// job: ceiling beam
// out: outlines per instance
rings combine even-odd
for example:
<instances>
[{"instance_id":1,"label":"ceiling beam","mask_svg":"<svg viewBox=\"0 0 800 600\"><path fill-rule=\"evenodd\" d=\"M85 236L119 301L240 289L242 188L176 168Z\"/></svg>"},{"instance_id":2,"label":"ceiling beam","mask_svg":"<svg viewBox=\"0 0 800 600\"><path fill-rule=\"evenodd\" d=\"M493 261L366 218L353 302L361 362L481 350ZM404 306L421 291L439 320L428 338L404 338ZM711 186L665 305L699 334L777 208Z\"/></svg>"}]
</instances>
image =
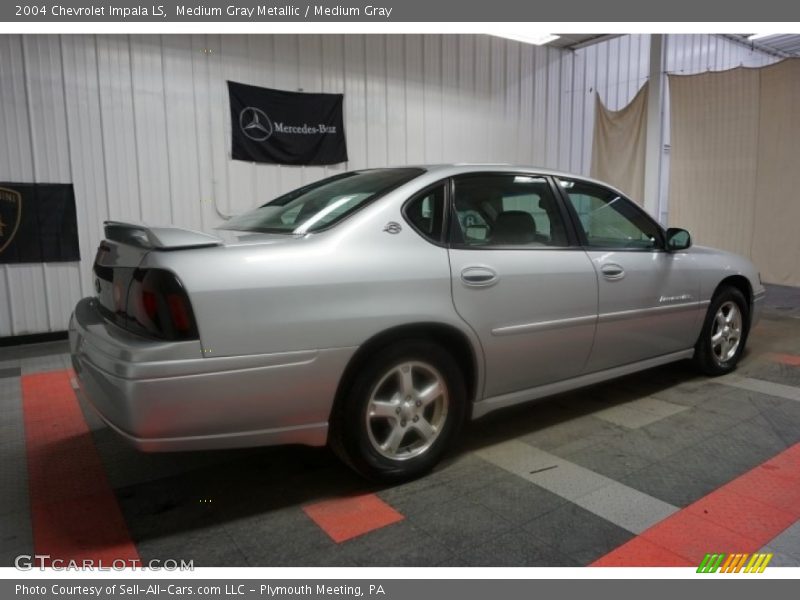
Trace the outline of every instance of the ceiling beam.
<instances>
[{"instance_id":1,"label":"ceiling beam","mask_svg":"<svg viewBox=\"0 0 800 600\"><path fill-rule=\"evenodd\" d=\"M781 58L788 58L797 56L798 55L782 51L758 40L748 40L745 35L723 34L720 36L727 39L750 48L756 50Z\"/></svg>"},{"instance_id":2,"label":"ceiling beam","mask_svg":"<svg viewBox=\"0 0 800 600\"><path fill-rule=\"evenodd\" d=\"M579 41L573 44L560 46L567 50L576 50L600 43L622 36L622 34L598 34L597 36ZM561 35L565 40L569 40L569 33Z\"/></svg>"}]
</instances>

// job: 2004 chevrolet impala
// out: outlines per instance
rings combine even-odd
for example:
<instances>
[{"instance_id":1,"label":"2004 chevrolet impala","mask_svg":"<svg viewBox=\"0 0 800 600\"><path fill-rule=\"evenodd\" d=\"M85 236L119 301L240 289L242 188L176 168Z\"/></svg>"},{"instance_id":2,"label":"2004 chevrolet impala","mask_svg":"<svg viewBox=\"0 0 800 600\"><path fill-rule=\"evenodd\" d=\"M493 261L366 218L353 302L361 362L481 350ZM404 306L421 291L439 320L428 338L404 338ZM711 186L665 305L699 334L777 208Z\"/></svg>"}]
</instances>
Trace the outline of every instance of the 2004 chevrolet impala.
<instances>
[{"instance_id":1,"label":"2004 chevrolet impala","mask_svg":"<svg viewBox=\"0 0 800 600\"><path fill-rule=\"evenodd\" d=\"M70 324L71 353L83 392L106 422L142 450L161 451L285 444L331 445L349 465L370 478L397 480L421 474L437 463L462 422L497 409L689 357L708 375L734 370L765 295L757 271L747 259L692 244L687 230L665 229L619 192L597 181L539 169L493 165L455 165L365 170L340 174L291 192L227 222L217 236L181 229L108 222L93 266L96 296L79 301Z\"/></svg>"}]
</instances>

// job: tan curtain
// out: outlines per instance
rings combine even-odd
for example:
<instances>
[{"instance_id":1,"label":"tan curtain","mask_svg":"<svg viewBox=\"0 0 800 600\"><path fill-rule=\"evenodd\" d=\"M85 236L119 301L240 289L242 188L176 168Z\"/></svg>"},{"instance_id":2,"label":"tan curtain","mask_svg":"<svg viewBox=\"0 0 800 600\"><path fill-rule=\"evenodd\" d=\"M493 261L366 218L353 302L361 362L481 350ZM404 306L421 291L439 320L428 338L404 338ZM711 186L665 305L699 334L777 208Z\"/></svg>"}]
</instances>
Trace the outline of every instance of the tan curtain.
<instances>
[{"instance_id":1,"label":"tan curtain","mask_svg":"<svg viewBox=\"0 0 800 600\"><path fill-rule=\"evenodd\" d=\"M800 286L800 59L792 59L761 69L759 136L756 186L754 195L756 208L753 231L752 260L761 269L763 280L774 283Z\"/></svg>"},{"instance_id":2,"label":"tan curtain","mask_svg":"<svg viewBox=\"0 0 800 600\"><path fill-rule=\"evenodd\" d=\"M619 111L611 111L604 106L597 93L596 98L595 118L590 176L609 183L640 204L643 204L646 142L646 122L648 91L648 86L646 82L630 103Z\"/></svg>"},{"instance_id":3,"label":"tan curtain","mask_svg":"<svg viewBox=\"0 0 800 600\"><path fill-rule=\"evenodd\" d=\"M669 224L690 228L696 243L718 247L751 257L761 272L764 281L789 285L800 285L800 200L796 195L800 185L800 60L788 60L758 69L743 68L687 76L670 74L671 150L669 189Z\"/></svg>"}]
</instances>

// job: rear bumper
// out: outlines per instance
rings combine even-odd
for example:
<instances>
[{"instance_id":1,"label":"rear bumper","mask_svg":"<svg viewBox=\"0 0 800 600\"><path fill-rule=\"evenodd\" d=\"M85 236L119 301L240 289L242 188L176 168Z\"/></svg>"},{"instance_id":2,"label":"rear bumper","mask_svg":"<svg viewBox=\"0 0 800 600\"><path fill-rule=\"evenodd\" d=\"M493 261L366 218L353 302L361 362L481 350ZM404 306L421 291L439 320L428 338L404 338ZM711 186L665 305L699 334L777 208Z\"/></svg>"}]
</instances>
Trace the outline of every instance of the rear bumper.
<instances>
[{"instance_id":1,"label":"rear bumper","mask_svg":"<svg viewBox=\"0 0 800 600\"><path fill-rule=\"evenodd\" d=\"M328 420L339 378L356 348L344 348L230 357L202 358L200 342L156 342L132 335L103 320L90 298L79 301L70 322L69 332L72 361L82 393L104 421L140 449L146 451L191 450L285 444L325 445L327 439Z\"/></svg>"}]
</instances>

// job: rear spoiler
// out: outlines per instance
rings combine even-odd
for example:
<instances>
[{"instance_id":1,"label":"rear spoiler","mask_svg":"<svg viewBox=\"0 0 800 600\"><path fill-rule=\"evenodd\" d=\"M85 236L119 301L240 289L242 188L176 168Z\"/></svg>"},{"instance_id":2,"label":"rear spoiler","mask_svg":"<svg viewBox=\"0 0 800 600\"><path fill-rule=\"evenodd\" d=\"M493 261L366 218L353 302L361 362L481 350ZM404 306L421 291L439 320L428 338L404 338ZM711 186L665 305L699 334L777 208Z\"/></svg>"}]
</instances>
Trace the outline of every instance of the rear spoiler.
<instances>
[{"instance_id":1,"label":"rear spoiler","mask_svg":"<svg viewBox=\"0 0 800 600\"><path fill-rule=\"evenodd\" d=\"M219 246L223 244L222 240L212 235L187 229L172 227L152 227L142 224L134 224L111 221L104 221L105 236L108 240L152 250L170 250Z\"/></svg>"}]
</instances>

